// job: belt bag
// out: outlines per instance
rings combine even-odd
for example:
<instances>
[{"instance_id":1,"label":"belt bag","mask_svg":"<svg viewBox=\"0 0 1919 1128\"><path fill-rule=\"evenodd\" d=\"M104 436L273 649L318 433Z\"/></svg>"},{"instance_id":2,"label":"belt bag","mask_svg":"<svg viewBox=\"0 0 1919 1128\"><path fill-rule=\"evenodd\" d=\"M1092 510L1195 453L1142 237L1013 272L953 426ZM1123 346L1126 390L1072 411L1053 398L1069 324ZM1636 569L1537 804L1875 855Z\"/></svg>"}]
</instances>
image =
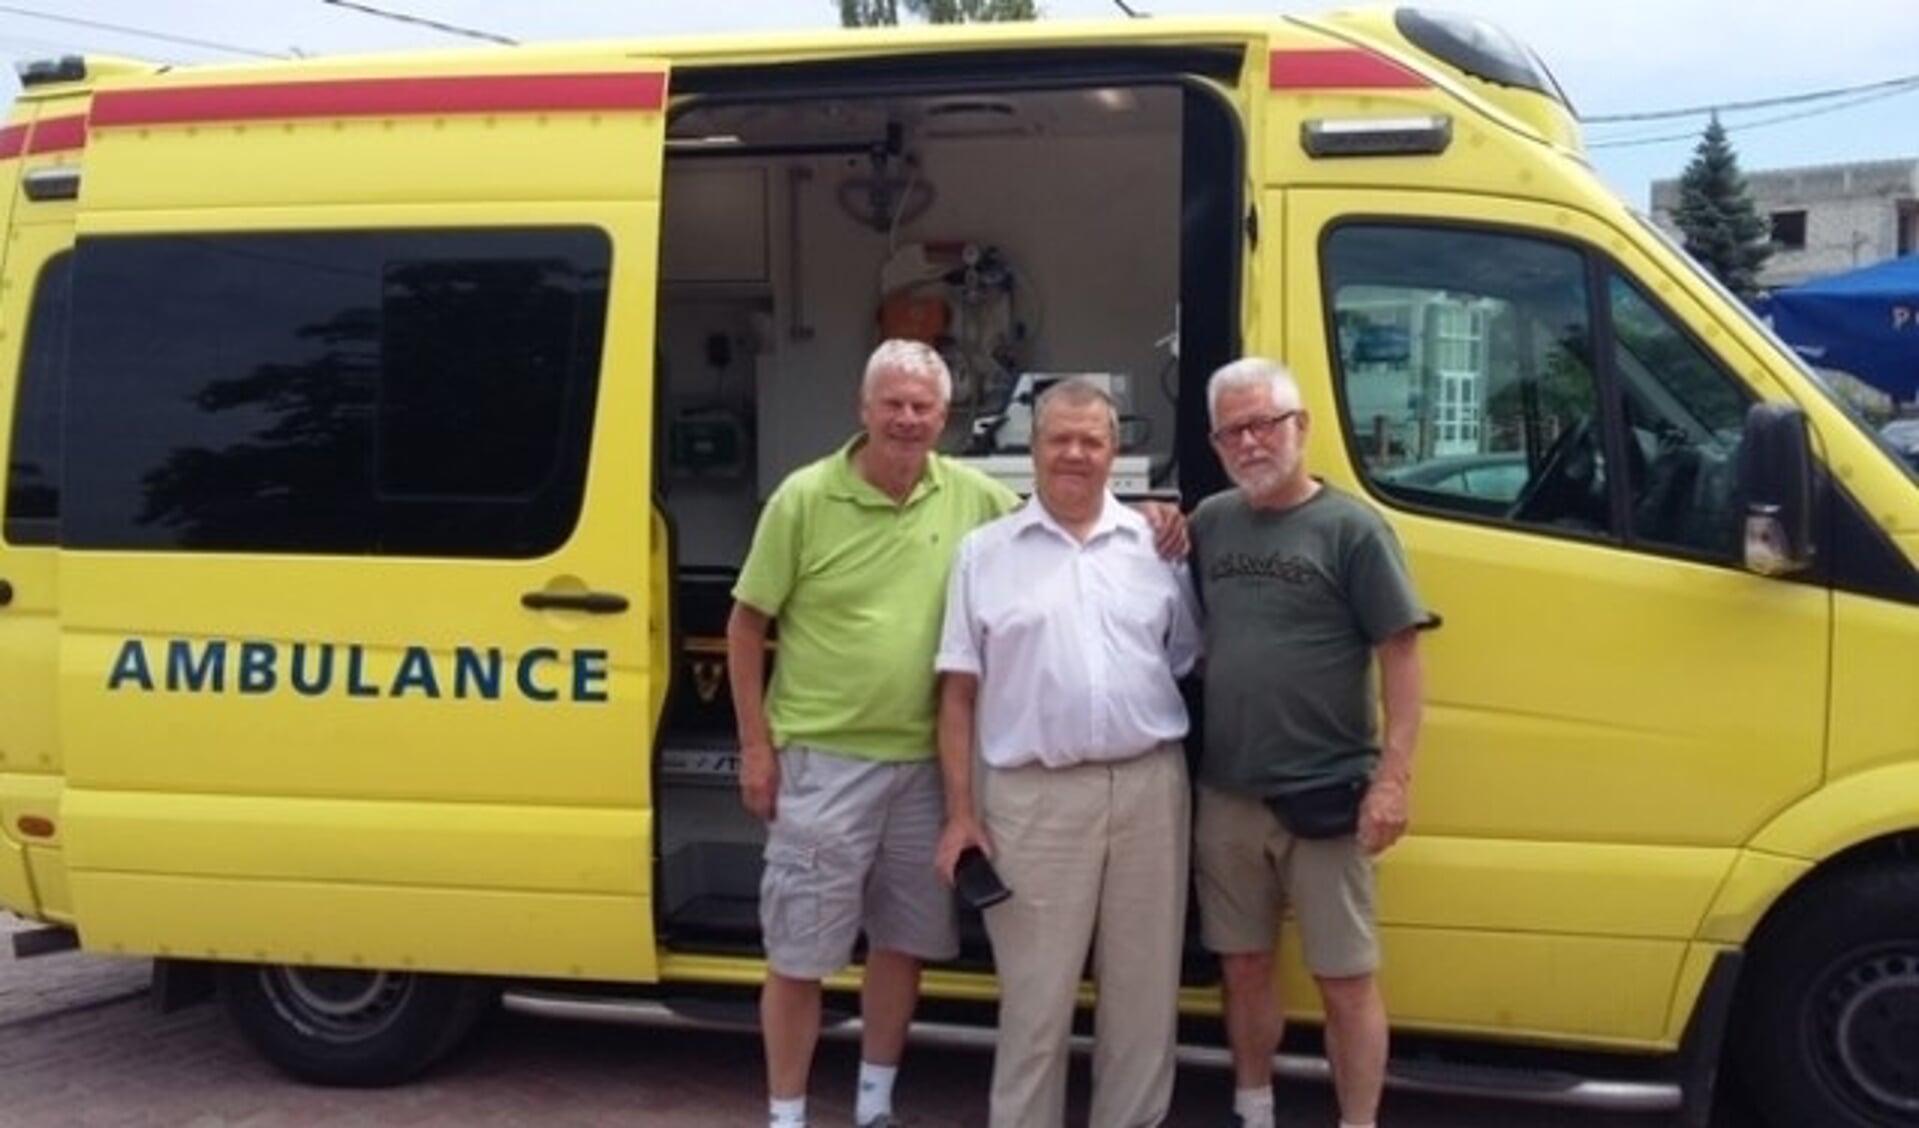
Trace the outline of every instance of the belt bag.
<instances>
[{"instance_id":1,"label":"belt bag","mask_svg":"<svg viewBox=\"0 0 1919 1128\"><path fill-rule=\"evenodd\" d=\"M1293 792L1265 797L1265 802L1289 833L1302 839L1326 839L1344 837L1356 833L1360 805L1368 789L1366 779L1354 779Z\"/></svg>"}]
</instances>

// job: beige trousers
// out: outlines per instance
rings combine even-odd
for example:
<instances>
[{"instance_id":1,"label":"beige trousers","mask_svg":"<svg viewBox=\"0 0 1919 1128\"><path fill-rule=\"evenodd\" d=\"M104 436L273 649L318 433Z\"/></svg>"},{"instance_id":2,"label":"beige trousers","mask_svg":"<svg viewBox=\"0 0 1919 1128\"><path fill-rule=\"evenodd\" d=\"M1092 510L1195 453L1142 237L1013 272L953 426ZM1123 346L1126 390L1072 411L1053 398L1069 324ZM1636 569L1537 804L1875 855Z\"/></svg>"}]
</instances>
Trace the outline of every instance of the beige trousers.
<instances>
[{"instance_id":1,"label":"beige trousers","mask_svg":"<svg viewBox=\"0 0 1919 1128\"><path fill-rule=\"evenodd\" d=\"M1000 981L999 1039L993 1070L991 1117L992 1128L1057 1128L1064 1119L1071 1022L1090 944L1097 992L1091 1128L1144 1128L1161 1123L1169 1111L1174 1078L1178 988L1188 880L1190 798L1184 754L1172 744L1129 760L1064 768L985 769L980 802L995 852L995 864L1013 897L984 913Z\"/></svg>"}]
</instances>

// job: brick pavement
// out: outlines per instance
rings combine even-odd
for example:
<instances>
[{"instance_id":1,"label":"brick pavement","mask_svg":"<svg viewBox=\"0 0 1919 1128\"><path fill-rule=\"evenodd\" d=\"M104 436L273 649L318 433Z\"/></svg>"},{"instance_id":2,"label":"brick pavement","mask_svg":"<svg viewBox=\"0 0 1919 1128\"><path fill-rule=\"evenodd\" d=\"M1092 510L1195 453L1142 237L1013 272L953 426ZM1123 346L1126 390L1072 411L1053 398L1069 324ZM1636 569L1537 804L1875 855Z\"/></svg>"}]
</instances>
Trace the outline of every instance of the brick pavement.
<instances>
[{"instance_id":1,"label":"brick pavement","mask_svg":"<svg viewBox=\"0 0 1919 1128\"><path fill-rule=\"evenodd\" d=\"M303 1125L460 1125L467 1128L514 1125L682 1125L703 1128L763 1123L756 1046L728 1035L688 1035L543 1023L500 1015L468 1047L425 1080L406 1087L376 1091L327 1090L299 1085L278 1074L241 1041L217 1006L198 1006L162 1017L146 999L147 963L68 951L16 962L0 953L0 1126L263 1128ZM0 941L27 925L0 913Z\"/></svg>"},{"instance_id":2,"label":"brick pavement","mask_svg":"<svg viewBox=\"0 0 1919 1128\"><path fill-rule=\"evenodd\" d=\"M379 1091L326 1090L299 1085L278 1074L243 1043L217 1006L199 1006L162 1017L148 1004L148 963L68 951L17 962L0 951L0 1126L267 1128L300 1125L458 1125L464 1128L536 1124L548 1126L653 1125L723 1128L764 1124L757 1041L739 1034L670 1032L537 1021L509 1015L496 1016L464 1051L414 1085ZM922 1128L950 1128L982 1122L986 1057L965 1053L944 1062L925 1061L925 1091L901 1091L925 1109L911 1121ZM821 1049L816 1123L833 1124L850 1120L850 1087L857 1056L852 1047L828 1044ZM28 924L0 913L0 943Z\"/></svg>"},{"instance_id":3,"label":"brick pavement","mask_svg":"<svg viewBox=\"0 0 1919 1128\"><path fill-rule=\"evenodd\" d=\"M663 1031L495 1016L468 1047L419 1082L389 1090L326 1090L299 1085L277 1073L246 1047L217 1006L198 1006L163 1017L145 999L146 963L70 952L17 961L0 948L0 1128L290 1128L309 1125L594 1128L601 1126L756 1128L764 1122L759 1042L749 1033ZM983 1053L914 1048L902 1076L898 1109L912 1128L971 1128L984 1123L991 1057ZM1388 1095L1388 1110L1398 1128L1473 1128L1490 1123L1518 1128L1647 1128L1658 1121L1473 1102L1447 1102ZM820 1050L812 1102L813 1122L823 1128L849 1125L857 1047L829 1041ZM1224 1123L1231 1080L1218 1070L1183 1071L1169 1128L1206 1128ZM1290 1128L1322 1128L1336 1122L1330 1095L1321 1085L1287 1089L1283 1122ZM1075 1123L1083 1124L1087 1069L1081 1060L1075 1071ZM0 913L0 942L23 925Z\"/></svg>"},{"instance_id":4,"label":"brick pavement","mask_svg":"<svg viewBox=\"0 0 1919 1128\"><path fill-rule=\"evenodd\" d=\"M670 1032L495 1016L465 1050L412 1086L376 1091L327 1090L302 1086L279 1075L242 1043L217 1006L198 1006L165 1017L154 1012L145 996L147 964L68 951L19 962L0 953L0 1126L287 1128L294 1125L456 1125L466 1128L537 1124L548 1128L669 1125L690 1128L755 1128L765 1122L757 1039L741 1033ZM900 1110L915 1128L960 1128L983 1123L990 1058L982 1053L919 1050L910 1059L901 1085ZM821 1046L812 1105L816 1125L849 1124L856 1047L828 1042ZM25 925L0 916L0 940Z\"/></svg>"},{"instance_id":5,"label":"brick pavement","mask_svg":"<svg viewBox=\"0 0 1919 1128\"><path fill-rule=\"evenodd\" d=\"M92 957L66 951L20 962L16 974L0 974L0 1030L80 1006L91 1006L144 993L151 973L146 961ZM11 936L38 926L0 910L0 961L11 961Z\"/></svg>"}]
</instances>

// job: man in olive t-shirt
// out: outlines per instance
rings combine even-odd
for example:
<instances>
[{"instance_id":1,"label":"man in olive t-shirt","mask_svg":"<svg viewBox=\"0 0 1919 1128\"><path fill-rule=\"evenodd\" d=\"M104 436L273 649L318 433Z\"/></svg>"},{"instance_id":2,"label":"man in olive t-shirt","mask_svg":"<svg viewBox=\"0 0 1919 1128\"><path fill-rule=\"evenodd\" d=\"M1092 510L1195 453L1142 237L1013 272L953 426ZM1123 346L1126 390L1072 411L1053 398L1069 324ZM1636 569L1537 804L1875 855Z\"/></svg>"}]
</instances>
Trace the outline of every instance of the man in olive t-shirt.
<instances>
[{"instance_id":1,"label":"man in olive t-shirt","mask_svg":"<svg viewBox=\"0 0 1919 1128\"><path fill-rule=\"evenodd\" d=\"M1202 552L1200 578L1211 623L1205 691L1206 735L1202 780L1215 788L1265 797L1371 776L1379 756L1375 721L1377 702L1370 673L1375 645L1419 621L1422 614L1391 532L1377 513L1345 492L1324 485L1289 510L1257 509L1239 489L1222 493L1201 504L1191 523Z\"/></svg>"},{"instance_id":2,"label":"man in olive t-shirt","mask_svg":"<svg viewBox=\"0 0 1919 1128\"><path fill-rule=\"evenodd\" d=\"M1328 1051L1344 1126L1371 1126L1376 1120L1387 1055L1387 1020L1376 980L1372 858L1403 834L1422 694L1416 631L1424 617L1391 529L1368 505L1309 476L1302 457L1309 421L1292 376L1274 362L1249 357L1216 371L1207 388L1215 448L1237 488L1206 499L1191 518L1195 574L1205 611L1204 744L1195 825L1196 884L1205 943L1222 959L1225 1018L1236 1078L1235 1113L1245 1128L1271 1128L1275 1120L1270 1071L1282 1030L1273 968L1281 914L1289 902L1299 923L1306 965L1317 981L1326 1014ZM1343 784L1363 792L1354 833L1311 838L1284 825L1265 800ZM1385 739L1379 741L1370 669L1377 658L1385 700Z\"/></svg>"}]
</instances>

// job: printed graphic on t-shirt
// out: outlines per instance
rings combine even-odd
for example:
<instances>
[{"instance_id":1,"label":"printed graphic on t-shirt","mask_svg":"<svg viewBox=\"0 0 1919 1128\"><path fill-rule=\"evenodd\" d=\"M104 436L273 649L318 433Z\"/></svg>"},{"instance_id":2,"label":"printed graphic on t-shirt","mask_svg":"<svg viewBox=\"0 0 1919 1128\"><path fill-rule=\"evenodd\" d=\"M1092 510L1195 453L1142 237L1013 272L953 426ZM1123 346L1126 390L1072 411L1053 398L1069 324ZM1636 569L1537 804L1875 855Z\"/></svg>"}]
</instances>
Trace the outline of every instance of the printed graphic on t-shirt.
<instances>
[{"instance_id":1,"label":"printed graphic on t-shirt","mask_svg":"<svg viewBox=\"0 0 1919 1128\"><path fill-rule=\"evenodd\" d=\"M1303 586L1311 583L1317 578L1317 572L1310 558L1299 555L1286 555L1278 553L1259 555L1243 552L1225 552L1213 561L1208 568L1207 578L1212 581L1238 578L1275 579L1293 586Z\"/></svg>"}]
</instances>

